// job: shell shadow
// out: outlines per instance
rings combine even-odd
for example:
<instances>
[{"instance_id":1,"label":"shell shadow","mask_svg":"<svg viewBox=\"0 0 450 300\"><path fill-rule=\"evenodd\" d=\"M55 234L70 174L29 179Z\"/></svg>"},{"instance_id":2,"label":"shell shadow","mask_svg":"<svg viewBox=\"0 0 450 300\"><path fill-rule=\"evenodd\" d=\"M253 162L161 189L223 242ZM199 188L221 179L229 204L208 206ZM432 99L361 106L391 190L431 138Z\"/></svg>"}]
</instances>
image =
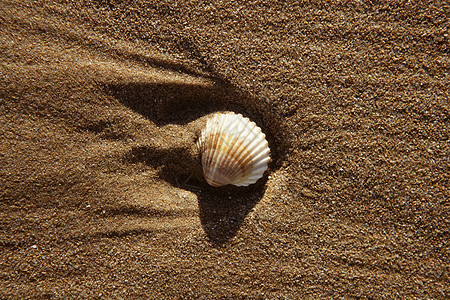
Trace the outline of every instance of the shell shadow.
<instances>
[{"instance_id":1,"label":"shell shadow","mask_svg":"<svg viewBox=\"0 0 450 300\"><path fill-rule=\"evenodd\" d=\"M235 187L211 188L204 189L197 193L199 205L199 216L204 230L211 242L219 247L223 245L236 235L248 214L264 195L265 191L265 187L264 182L260 182L253 186L242 188Z\"/></svg>"},{"instance_id":2,"label":"shell shadow","mask_svg":"<svg viewBox=\"0 0 450 300\"><path fill-rule=\"evenodd\" d=\"M171 124L185 125L205 115L219 111L234 111L248 117L258 125L266 135L271 151L272 160L268 167L273 171L280 167L290 146L290 132L285 129L280 116L276 114L272 106L262 100L254 97L223 80L217 80L214 85L206 86L178 83L146 83L106 84L105 88L107 92L124 105L160 126Z\"/></svg>"},{"instance_id":3,"label":"shell shadow","mask_svg":"<svg viewBox=\"0 0 450 300\"><path fill-rule=\"evenodd\" d=\"M136 83L109 85L106 87L110 94L124 105L160 126L171 124L184 125L212 112L227 110L235 111L247 116L260 126L267 138L271 152L272 161L269 165L269 173L280 167L289 145L289 139L279 120L275 115L271 108L262 101L254 98L225 82L218 82L214 85L205 87L197 85L173 83ZM143 163L152 167L158 171L158 176L172 185L196 193L198 200L200 221L205 232L212 243L218 246L225 244L236 235L248 214L264 195L267 177L248 187L238 187L230 186L215 188L208 185L204 179L189 173L189 167L180 163L181 158L189 158L189 150L175 145L166 149L157 148L150 145L143 145L132 148L123 159L128 163ZM187 162L187 164L195 163L200 164L200 158L190 158L196 162Z\"/></svg>"},{"instance_id":4,"label":"shell shadow","mask_svg":"<svg viewBox=\"0 0 450 300\"><path fill-rule=\"evenodd\" d=\"M236 100L244 98L243 94L239 92L226 83L217 84L209 86L204 86L195 84L173 83L142 83L134 83L107 85L107 88L113 96L123 104L149 119L159 126L170 124L186 124L202 116L216 111L223 110L245 111L251 113L251 106ZM255 114L258 114L255 107Z\"/></svg>"},{"instance_id":5,"label":"shell shadow","mask_svg":"<svg viewBox=\"0 0 450 300\"><path fill-rule=\"evenodd\" d=\"M143 163L152 167L158 170L158 176L173 186L193 192L197 195L200 221L205 232L211 242L218 247L224 245L227 241L235 236L248 214L264 195L266 178L262 179L255 184L247 187L241 187L227 186L218 188L209 186L204 180L201 180L189 173L188 169L180 163L179 157L188 157L189 152L182 148L158 149L142 146L133 148L126 156L125 160L130 163Z\"/></svg>"}]
</instances>

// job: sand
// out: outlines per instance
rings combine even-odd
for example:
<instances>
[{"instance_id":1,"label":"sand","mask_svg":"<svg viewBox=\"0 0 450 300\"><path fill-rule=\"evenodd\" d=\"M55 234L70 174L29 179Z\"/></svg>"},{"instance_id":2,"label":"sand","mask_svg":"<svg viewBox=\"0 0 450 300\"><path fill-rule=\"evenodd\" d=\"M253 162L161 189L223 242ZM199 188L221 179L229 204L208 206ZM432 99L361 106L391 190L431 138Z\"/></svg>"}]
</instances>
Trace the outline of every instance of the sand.
<instances>
[{"instance_id":1,"label":"sand","mask_svg":"<svg viewBox=\"0 0 450 300\"><path fill-rule=\"evenodd\" d=\"M2 1L0 7L0 298L129 298L168 299L221 298L300 299L304 298L439 299L450 297L449 269L450 77L448 3L337 1L292 2L222 1L209 4L199 1ZM272 161L266 175L253 186L210 188L203 179L195 142L209 115L218 111L233 111L249 117L263 129L271 149Z\"/></svg>"}]
</instances>

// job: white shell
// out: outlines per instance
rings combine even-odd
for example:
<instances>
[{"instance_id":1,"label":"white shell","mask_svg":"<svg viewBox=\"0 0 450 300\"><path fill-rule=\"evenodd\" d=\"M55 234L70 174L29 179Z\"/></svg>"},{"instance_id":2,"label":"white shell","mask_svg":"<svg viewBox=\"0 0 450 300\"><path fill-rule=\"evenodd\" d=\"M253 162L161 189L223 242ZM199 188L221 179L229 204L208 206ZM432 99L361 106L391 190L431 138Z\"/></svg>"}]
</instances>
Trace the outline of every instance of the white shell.
<instances>
[{"instance_id":1,"label":"white shell","mask_svg":"<svg viewBox=\"0 0 450 300\"><path fill-rule=\"evenodd\" d=\"M202 157L202 165L205 178L208 183L213 186L221 186L229 184L240 186L247 186L254 183L263 176L270 160L270 151L267 140L259 127L253 122L239 114L230 112L226 113L218 113L212 116L208 121L197 143Z\"/></svg>"}]
</instances>

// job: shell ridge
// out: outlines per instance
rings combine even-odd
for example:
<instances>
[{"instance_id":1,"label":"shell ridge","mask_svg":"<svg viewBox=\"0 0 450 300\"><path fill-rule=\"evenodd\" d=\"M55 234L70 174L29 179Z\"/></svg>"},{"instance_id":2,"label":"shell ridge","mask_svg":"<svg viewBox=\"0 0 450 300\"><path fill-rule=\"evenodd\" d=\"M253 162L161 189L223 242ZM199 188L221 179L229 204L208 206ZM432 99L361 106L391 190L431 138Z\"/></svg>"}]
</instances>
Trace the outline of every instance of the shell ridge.
<instances>
[{"instance_id":1,"label":"shell ridge","mask_svg":"<svg viewBox=\"0 0 450 300\"><path fill-rule=\"evenodd\" d=\"M267 166L270 159L269 157L266 158L261 160L256 163L252 165L253 169L252 172L256 173L260 171L259 170L263 168L265 169Z\"/></svg>"},{"instance_id":2,"label":"shell ridge","mask_svg":"<svg viewBox=\"0 0 450 300\"><path fill-rule=\"evenodd\" d=\"M205 159L205 163L208 163L210 159L209 147L211 140L208 135L210 133L211 129L211 123L212 123L214 119L210 120L209 119L206 125L206 129L202 132L204 144L203 147L203 151L208 151L206 156Z\"/></svg>"},{"instance_id":3,"label":"shell ridge","mask_svg":"<svg viewBox=\"0 0 450 300\"><path fill-rule=\"evenodd\" d=\"M236 150L235 150L235 145L238 141L239 136L237 133L242 129L241 118L243 118L242 115L236 115L229 113L227 122L224 122L225 130L224 134L226 137L227 143L224 148L221 148L222 156L219 170L224 182L231 183L233 178L235 174L230 173L230 164L235 164L235 158L233 154ZM225 126L229 123L230 125L229 127Z\"/></svg>"},{"instance_id":4,"label":"shell ridge","mask_svg":"<svg viewBox=\"0 0 450 300\"><path fill-rule=\"evenodd\" d=\"M248 143L246 143L247 137L252 134L252 130L255 128L256 124L252 122L247 118L243 118L244 123L240 120L239 120L241 124L239 125L243 125L244 129L240 134L236 136L236 141L239 142L238 146L237 146L235 151L232 152L234 160L230 166L229 165L230 168L229 173L231 173L236 172L241 173L236 170L239 166L239 158L240 160L242 154L245 150L245 148ZM249 126L250 124L251 128L249 130Z\"/></svg>"},{"instance_id":5,"label":"shell ridge","mask_svg":"<svg viewBox=\"0 0 450 300\"><path fill-rule=\"evenodd\" d=\"M209 166L212 154L210 144L211 146L211 142L214 138L214 134L212 132L212 137L209 136L210 133L212 129L212 125L215 121L215 117L207 121L206 128L203 132L205 136L204 139L204 148L203 150L206 154L202 160L203 167L205 175L207 175L209 179L209 167Z\"/></svg>"},{"instance_id":6,"label":"shell ridge","mask_svg":"<svg viewBox=\"0 0 450 300\"><path fill-rule=\"evenodd\" d=\"M234 135L233 134L235 142L234 144L233 151L229 153L229 157L230 157L229 161L227 165L227 170L226 174L232 179L241 172L238 171L241 171L235 167L239 165L239 157L242 152L245 148L245 144L244 141L246 140L239 138L243 135L241 134L237 134L237 133L239 129L239 125L243 125L243 128L247 128L248 124L251 122L248 118L244 118L242 123L242 119L237 119L236 121L240 123L236 125L236 131ZM251 132L250 130L247 132L247 136ZM236 152L238 152L238 155L235 155ZM237 143L237 148L236 146Z\"/></svg>"},{"instance_id":7,"label":"shell ridge","mask_svg":"<svg viewBox=\"0 0 450 300\"><path fill-rule=\"evenodd\" d=\"M265 156L266 154L264 153L262 153L258 155L259 156L253 159L252 158L251 156L247 157L247 160L245 162L245 171L247 171L249 167L253 166L254 165L258 164L261 159L260 157L264 155ZM270 159L270 157L266 157L269 159Z\"/></svg>"},{"instance_id":8,"label":"shell ridge","mask_svg":"<svg viewBox=\"0 0 450 300\"><path fill-rule=\"evenodd\" d=\"M257 156L253 157L252 155L253 153L248 154L242 164L242 170L243 174L246 174L250 170L260 164L261 163L268 165L267 164L270 159L270 157L268 151L260 152ZM252 170L247 176L250 176L254 171L256 174L256 170ZM267 144L262 142L262 146L267 146ZM261 173L264 173L265 169L264 171Z\"/></svg>"},{"instance_id":9,"label":"shell ridge","mask_svg":"<svg viewBox=\"0 0 450 300\"><path fill-rule=\"evenodd\" d=\"M239 168L241 173L242 173L243 177L246 177L250 175L253 171L249 173L247 172L252 169L254 164L258 162L258 160L254 155L254 151L242 153L238 160L240 162L238 166L235 166L235 168ZM239 176L234 176L233 181L239 180ZM267 153L262 153L262 155L267 155ZM252 142L248 143L251 144L251 143Z\"/></svg>"},{"instance_id":10,"label":"shell ridge","mask_svg":"<svg viewBox=\"0 0 450 300\"><path fill-rule=\"evenodd\" d=\"M222 118L218 118L219 125L215 133L217 137L216 141L213 147L214 151L214 156L213 154L212 162L213 162L211 171L212 171L211 178L215 183L228 184L229 180L223 176L222 172L224 159L224 153L223 149L227 147L227 143L226 136L227 138L226 129L226 125L232 116L231 114L224 114Z\"/></svg>"},{"instance_id":11,"label":"shell ridge","mask_svg":"<svg viewBox=\"0 0 450 300\"><path fill-rule=\"evenodd\" d=\"M214 123L212 124L211 125L212 138L210 144L210 159L208 162L208 176L210 181L215 184L216 182L216 174L217 156L219 155L219 151L217 151L217 145L219 144L220 140L220 136L219 132L222 125L221 119L218 117L221 115L215 115L214 119Z\"/></svg>"},{"instance_id":12,"label":"shell ridge","mask_svg":"<svg viewBox=\"0 0 450 300\"><path fill-rule=\"evenodd\" d=\"M225 153L226 158L224 162L223 169L224 170L223 175L230 179L231 180L232 179L234 174L230 172L232 171L231 166L235 164L236 162L235 152L239 149L240 145L240 141L236 138L236 133L239 129L239 126L235 126L235 129L231 136L230 141L230 150Z\"/></svg>"},{"instance_id":13,"label":"shell ridge","mask_svg":"<svg viewBox=\"0 0 450 300\"><path fill-rule=\"evenodd\" d=\"M237 157L236 158L237 163L233 165L233 170L237 169L241 171L237 173L239 174L240 173L245 174L246 170L246 166L248 163L248 157L252 157L250 152L245 152L245 146L247 146L253 142L254 140L258 138L258 134L254 135L251 139L252 140L247 140L247 137L251 134L247 134L242 140L242 145L244 146ZM252 128L258 128L254 122L251 122ZM237 178L234 176L233 181Z\"/></svg>"},{"instance_id":14,"label":"shell ridge","mask_svg":"<svg viewBox=\"0 0 450 300\"><path fill-rule=\"evenodd\" d=\"M261 155L265 155L269 153L268 152L267 150L263 151L263 149L267 149L268 147L268 143L264 141L263 141L258 144L254 146L253 150L251 151L250 155L255 155L254 158L254 160L258 160Z\"/></svg>"},{"instance_id":15,"label":"shell ridge","mask_svg":"<svg viewBox=\"0 0 450 300\"><path fill-rule=\"evenodd\" d=\"M211 184L214 177L212 163L214 160L215 152L213 148L218 138L217 134L216 134L218 126L218 115L214 115L212 119L208 120L205 132L206 137L207 141L205 147L205 151L207 154L203 167L205 175L207 181Z\"/></svg>"}]
</instances>

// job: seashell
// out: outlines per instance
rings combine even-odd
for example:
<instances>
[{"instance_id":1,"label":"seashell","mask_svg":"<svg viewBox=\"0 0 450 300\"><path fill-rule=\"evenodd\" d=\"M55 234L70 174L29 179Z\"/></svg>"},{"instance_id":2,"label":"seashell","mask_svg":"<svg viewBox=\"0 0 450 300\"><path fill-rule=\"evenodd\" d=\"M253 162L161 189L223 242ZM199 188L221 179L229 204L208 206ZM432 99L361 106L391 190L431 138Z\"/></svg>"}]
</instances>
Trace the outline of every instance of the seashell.
<instances>
[{"instance_id":1,"label":"seashell","mask_svg":"<svg viewBox=\"0 0 450 300\"><path fill-rule=\"evenodd\" d=\"M201 156L203 171L206 181L213 186L223 186L229 184L240 186L247 186L254 183L263 176L270 160L270 151L267 140L259 127L253 122L239 114L231 112L225 113L217 113L209 119L197 143Z\"/></svg>"}]
</instances>

